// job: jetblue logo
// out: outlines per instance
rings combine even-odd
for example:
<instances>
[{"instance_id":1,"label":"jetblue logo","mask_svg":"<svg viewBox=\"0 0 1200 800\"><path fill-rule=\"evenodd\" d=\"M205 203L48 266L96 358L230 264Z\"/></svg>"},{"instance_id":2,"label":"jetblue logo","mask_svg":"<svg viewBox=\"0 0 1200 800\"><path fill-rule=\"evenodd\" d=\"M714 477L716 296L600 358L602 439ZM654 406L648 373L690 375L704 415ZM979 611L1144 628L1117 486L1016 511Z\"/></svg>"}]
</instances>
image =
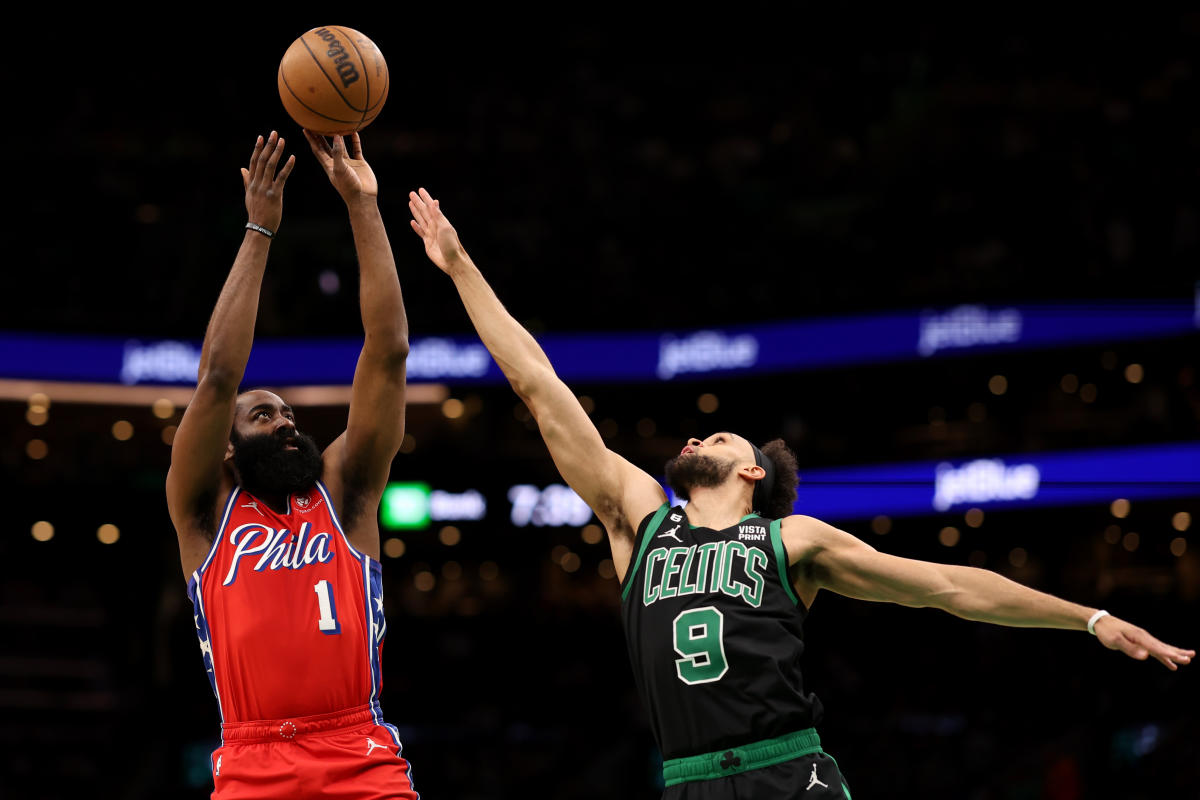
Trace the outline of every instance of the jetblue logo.
<instances>
[{"instance_id":1,"label":"jetblue logo","mask_svg":"<svg viewBox=\"0 0 1200 800\"><path fill-rule=\"evenodd\" d=\"M177 382L195 383L200 359L200 350L188 343L176 341L162 341L144 345L132 340L126 343L123 354L120 380L126 384L134 384L144 381Z\"/></svg>"},{"instance_id":2,"label":"jetblue logo","mask_svg":"<svg viewBox=\"0 0 1200 800\"><path fill-rule=\"evenodd\" d=\"M761 541L765 541L767 537L767 530L764 526L755 524L738 525L738 540Z\"/></svg>"},{"instance_id":3,"label":"jetblue logo","mask_svg":"<svg viewBox=\"0 0 1200 800\"><path fill-rule=\"evenodd\" d=\"M917 349L919 354L926 357L944 349L1019 342L1024 320L1019 310L1013 308L990 311L984 306L964 305L952 309L943 314L931 314L922 318Z\"/></svg>"},{"instance_id":4,"label":"jetblue logo","mask_svg":"<svg viewBox=\"0 0 1200 800\"><path fill-rule=\"evenodd\" d=\"M406 363L408 374L412 378L425 380L444 378L482 377L487 374L491 361L490 354L484 346L477 344L459 345L450 339L440 338L424 338L413 341Z\"/></svg>"},{"instance_id":5,"label":"jetblue logo","mask_svg":"<svg viewBox=\"0 0 1200 800\"><path fill-rule=\"evenodd\" d=\"M1008 465L999 459L979 459L965 464L957 468L948 463L939 464L936 471L935 492L932 504L935 509L944 511L955 505L968 502L981 503L1021 499L1031 499L1037 495L1041 477L1038 467L1031 463Z\"/></svg>"},{"instance_id":6,"label":"jetblue logo","mask_svg":"<svg viewBox=\"0 0 1200 800\"><path fill-rule=\"evenodd\" d=\"M657 371L659 379L668 380L681 373L702 373L716 370L748 368L756 364L759 352L759 343L755 336L748 334L729 336L717 331L701 331L679 339L668 335L661 338Z\"/></svg>"},{"instance_id":7,"label":"jetblue logo","mask_svg":"<svg viewBox=\"0 0 1200 800\"><path fill-rule=\"evenodd\" d=\"M228 586L235 582L241 560L247 556L259 556L252 569L257 572L266 569L299 569L314 563L328 563L332 558L330 533L323 532L310 536L312 524L305 521L294 536L289 529L277 529L258 523L243 524L232 531L228 540L235 549L231 565L222 585Z\"/></svg>"}]
</instances>

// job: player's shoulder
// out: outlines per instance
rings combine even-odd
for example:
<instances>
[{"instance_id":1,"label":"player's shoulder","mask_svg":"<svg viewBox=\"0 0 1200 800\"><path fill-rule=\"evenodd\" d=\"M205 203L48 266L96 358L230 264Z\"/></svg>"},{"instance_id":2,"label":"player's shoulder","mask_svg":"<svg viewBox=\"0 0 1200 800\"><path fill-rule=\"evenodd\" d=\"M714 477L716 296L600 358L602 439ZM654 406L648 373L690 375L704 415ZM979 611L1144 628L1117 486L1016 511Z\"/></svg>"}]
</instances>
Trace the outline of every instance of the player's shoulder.
<instances>
[{"instance_id":1,"label":"player's shoulder","mask_svg":"<svg viewBox=\"0 0 1200 800\"><path fill-rule=\"evenodd\" d=\"M856 541L851 535L818 518L801 514L794 514L782 519L780 529L783 542L792 563L810 558L824 550L851 541Z\"/></svg>"},{"instance_id":2,"label":"player's shoulder","mask_svg":"<svg viewBox=\"0 0 1200 800\"><path fill-rule=\"evenodd\" d=\"M793 514L781 519L781 532L785 535L816 535L822 532L822 528L828 528L828 524L817 518L801 514Z\"/></svg>"}]
</instances>

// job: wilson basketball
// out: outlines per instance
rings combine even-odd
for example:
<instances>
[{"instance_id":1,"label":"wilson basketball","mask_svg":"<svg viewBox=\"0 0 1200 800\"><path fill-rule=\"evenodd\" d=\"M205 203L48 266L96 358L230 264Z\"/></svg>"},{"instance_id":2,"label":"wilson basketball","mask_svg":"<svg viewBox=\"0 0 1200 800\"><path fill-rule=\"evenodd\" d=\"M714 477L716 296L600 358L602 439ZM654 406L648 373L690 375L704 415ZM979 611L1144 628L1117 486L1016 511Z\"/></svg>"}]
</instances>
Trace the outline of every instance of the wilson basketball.
<instances>
[{"instance_id":1,"label":"wilson basketball","mask_svg":"<svg viewBox=\"0 0 1200 800\"><path fill-rule=\"evenodd\" d=\"M341 26L325 26L312 29L294 41L285 53L279 65L277 80L280 97L289 116L303 128L325 135L348 134L363 129L375 119L384 105L389 89L388 70L382 53L370 39L358 31Z\"/></svg>"}]
</instances>

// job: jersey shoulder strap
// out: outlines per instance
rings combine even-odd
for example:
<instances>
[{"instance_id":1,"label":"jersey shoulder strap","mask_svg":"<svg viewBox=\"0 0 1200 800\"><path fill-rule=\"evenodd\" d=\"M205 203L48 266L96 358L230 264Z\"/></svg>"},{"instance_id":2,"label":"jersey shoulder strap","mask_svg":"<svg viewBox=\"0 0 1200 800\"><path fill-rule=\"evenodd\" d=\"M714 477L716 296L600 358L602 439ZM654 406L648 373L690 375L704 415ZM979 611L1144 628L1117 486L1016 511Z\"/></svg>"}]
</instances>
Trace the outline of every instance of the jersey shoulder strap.
<instances>
[{"instance_id":1,"label":"jersey shoulder strap","mask_svg":"<svg viewBox=\"0 0 1200 800\"><path fill-rule=\"evenodd\" d=\"M781 525L782 519L770 520L769 528L769 535L778 569L781 582L788 596L794 604L802 608L799 600L790 581L788 557L782 539Z\"/></svg>"},{"instance_id":2,"label":"jersey shoulder strap","mask_svg":"<svg viewBox=\"0 0 1200 800\"><path fill-rule=\"evenodd\" d=\"M664 518L671 509L665 501L656 511L646 517L640 525L634 541L635 555L627 570L622 588L622 602L628 596L648 544L653 538L652 534L659 526Z\"/></svg>"}]
</instances>

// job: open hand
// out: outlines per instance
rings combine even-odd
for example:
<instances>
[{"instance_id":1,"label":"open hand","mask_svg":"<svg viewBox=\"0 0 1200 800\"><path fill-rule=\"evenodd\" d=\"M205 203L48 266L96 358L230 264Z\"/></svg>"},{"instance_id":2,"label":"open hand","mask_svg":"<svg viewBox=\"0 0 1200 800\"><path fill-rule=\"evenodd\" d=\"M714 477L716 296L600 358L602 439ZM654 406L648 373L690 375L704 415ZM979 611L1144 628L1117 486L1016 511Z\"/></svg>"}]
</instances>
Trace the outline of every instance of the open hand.
<instances>
[{"instance_id":1,"label":"open hand","mask_svg":"<svg viewBox=\"0 0 1200 800\"><path fill-rule=\"evenodd\" d=\"M445 272L449 273L455 268L467 262L468 258L455 229L441 211L439 201L436 200L422 187L418 192L409 192L409 206L414 218L410 223L415 232L423 239L427 255L433 263Z\"/></svg>"},{"instance_id":2,"label":"open hand","mask_svg":"<svg viewBox=\"0 0 1200 800\"><path fill-rule=\"evenodd\" d=\"M278 230L282 214L283 187L295 164L295 156L291 155L276 175L276 169L283 153L285 141L273 130L265 141L261 135L257 139L248 168L241 169L245 193L245 201L249 221L273 231Z\"/></svg>"},{"instance_id":3,"label":"open hand","mask_svg":"<svg viewBox=\"0 0 1200 800\"><path fill-rule=\"evenodd\" d=\"M1177 669L1179 664L1189 664L1196 651L1177 648L1160 641L1141 628L1110 615L1102 618L1095 623L1094 628L1096 635L1108 649L1118 650L1135 659L1144 660L1151 656L1173 671Z\"/></svg>"},{"instance_id":4,"label":"open hand","mask_svg":"<svg viewBox=\"0 0 1200 800\"><path fill-rule=\"evenodd\" d=\"M372 169L363 157L360 135L356 132L350 135L350 149L348 153L343 136L332 136L332 144L322 135L304 129L304 134L308 141L314 154L337 191L348 205L362 197L378 197L378 185Z\"/></svg>"}]
</instances>

